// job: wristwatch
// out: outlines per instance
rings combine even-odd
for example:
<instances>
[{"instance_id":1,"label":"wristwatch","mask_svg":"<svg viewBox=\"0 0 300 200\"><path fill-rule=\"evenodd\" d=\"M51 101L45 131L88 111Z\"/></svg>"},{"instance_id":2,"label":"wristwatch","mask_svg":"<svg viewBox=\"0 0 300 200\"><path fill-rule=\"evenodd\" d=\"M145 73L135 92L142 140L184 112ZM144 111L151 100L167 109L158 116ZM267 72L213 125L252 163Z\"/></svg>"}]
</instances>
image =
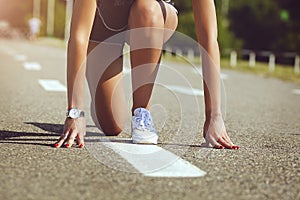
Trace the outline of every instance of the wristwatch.
<instances>
[{"instance_id":1,"label":"wristwatch","mask_svg":"<svg viewBox=\"0 0 300 200\"><path fill-rule=\"evenodd\" d=\"M73 109L68 110L66 114L67 117L69 118L76 119L82 117L84 117L84 111L82 111L77 108L71 108Z\"/></svg>"}]
</instances>

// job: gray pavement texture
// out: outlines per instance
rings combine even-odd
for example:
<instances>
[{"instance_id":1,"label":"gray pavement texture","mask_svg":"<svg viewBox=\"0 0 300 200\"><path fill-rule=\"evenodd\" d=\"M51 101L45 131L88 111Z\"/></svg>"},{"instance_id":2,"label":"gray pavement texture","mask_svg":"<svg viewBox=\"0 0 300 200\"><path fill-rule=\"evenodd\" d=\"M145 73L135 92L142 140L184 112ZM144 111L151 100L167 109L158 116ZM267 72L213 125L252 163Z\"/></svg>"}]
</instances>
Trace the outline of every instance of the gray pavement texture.
<instances>
[{"instance_id":1,"label":"gray pavement texture","mask_svg":"<svg viewBox=\"0 0 300 200\"><path fill-rule=\"evenodd\" d=\"M226 124L228 132L234 142L242 147L237 151L205 148L198 146L202 141L200 127L196 134L197 139L193 144L178 140L171 145L166 145L171 139L174 126L178 120L176 116L168 121L160 132L160 147L170 146L168 150L177 154L194 165L207 172L207 176L196 178L163 178L147 177L138 173L127 173L117 169L121 166L112 167L98 161L87 149L80 149L75 147L55 149L51 147L62 131L66 105L66 94L62 92L46 92L38 83L38 79L55 79L65 83L65 62L66 54L64 49L20 41L0 40L0 89L1 93L0 104L1 115L0 122L0 155L1 159L0 190L0 199L135 199L284 199L295 200L300 199L300 131L300 96L292 93L292 89L300 89L300 85L275 79L262 77L230 71L222 71L229 76L224 82L226 90L227 99L226 108ZM15 60L12 51L16 54L22 54L27 56L27 61L39 62L42 66L42 71L28 71L23 68L22 62ZM160 95L158 88L154 93L153 102L159 102L175 110L169 100ZM101 156L109 160L120 159L112 152L103 151ZM91 131L88 136L102 137L99 131L89 124ZM178 63L169 63L170 66L177 66L187 72L188 66ZM200 83L200 79L196 81L196 75L191 74L190 80L195 84ZM187 123L185 136L190 131ZM203 122L203 117L200 117L200 126ZM124 133L119 137L129 137Z\"/></svg>"}]
</instances>

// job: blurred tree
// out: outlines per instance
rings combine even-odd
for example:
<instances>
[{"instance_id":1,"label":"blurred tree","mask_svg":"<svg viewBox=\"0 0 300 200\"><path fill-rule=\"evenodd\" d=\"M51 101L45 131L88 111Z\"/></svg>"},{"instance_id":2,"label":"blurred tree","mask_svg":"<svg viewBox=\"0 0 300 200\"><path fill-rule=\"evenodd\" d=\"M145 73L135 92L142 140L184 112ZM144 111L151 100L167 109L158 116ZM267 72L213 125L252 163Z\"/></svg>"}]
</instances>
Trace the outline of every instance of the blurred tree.
<instances>
[{"instance_id":1,"label":"blurred tree","mask_svg":"<svg viewBox=\"0 0 300 200\"><path fill-rule=\"evenodd\" d=\"M267 50L283 52L286 51L299 51L300 47L300 38L299 34L300 30L300 15L299 11L300 7L300 2L296 0L263 0L265 1L255 0L248 1L240 0L235 0L230 6L229 18L230 22L230 28L237 38L243 39L244 44L244 48L255 50Z\"/></svg>"},{"instance_id":2,"label":"blurred tree","mask_svg":"<svg viewBox=\"0 0 300 200\"><path fill-rule=\"evenodd\" d=\"M281 30L278 28L281 22L281 20L278 14L279 10L278 5L271 0L260 1L258 0L247 1L239 0L235 0L235 3L231 5L229 16L230 20L230 28L238 38L241 38L244 42L244 48L256 50L262 49L266 50L270 50L274 49L275 41L281 34Z\"/></svg>"},{"instance_id":3,"label":"blurred tree","mask_svg":"<svg viewBox=\"0 0 300 200\"><path fill-rule=\"evenodd\" d=\"M300 11L299 13L300 7L300 1L298 0L276 0L281 9L280 12L280 17L283 22L284 26L284 30L282 36L279 40L276 46L279 49L284 49L287 51L300 51Z\"/></svg>"},{"instance_id":4,"label":"blurred tree","mask_svg":"<svg viewBox=\"0 0 300 200\"><path fill-rule=\"evenodd\" d=\"M66 0L56 0L55 9L55 23L54 34L55 36L60 38L64 38L65 32L65 22Z\"/></svg>"},{"instance_id":5,"label":"blurred tree","mask_svg":"<svg viewBox=\"0 0 300 200\"><path fill-rule=\"evenodd\" d=\"M173 0L176 7L180 13L182 13L191 12L192 8L192 0Z\"/></svg>"},{"instance_id":6,"label":"blurred tree","mask_svg":"<svg viewBox=\"0 0 300 200\"><path fill-rule=\"evenodd\" d=\"M178 31L187 35L190 37L191 37L196 40L196 36L194 24L194 19L192 11L192 1L190 0L174 0L175 6L179 13L179 22L177 30Z\"/></svg>"},{"instance_id":7,"label":"blurred tree","mask_svg":"<svg viewBox=\"0 0 300 200\"><path fill-rule=\"evenodd\" d=\"M217 0L216 2L215 0L217 16L218 24L218 39L221 52L226 50L229 49L238 49L242 47L243 43L244 42L240 39L236 38L234 34L230 29L229 24L230 26L230 22L228 18L229 6L229 4L230 0Z\"/></svg>"},{"instance_id":8,"label":"blurred tree","mask_svg":"<svg viewBox=\"0 0 300 200\"><path fill-rule=\"evenodd\" d=\"M224 4L228 4L229 2L230 1L219 0L215 1L218 21L218 31L219 33L218 38L221 51L228 48L237 48L241 47L242 43L241 40L235 38L233 33L229 30L229 22L227 17L227 13L224 13ZM192 1L190 0L174 0L175 4L175 7L178 9L179 13L179 22L177 30L178 31L187 35L191 37L196 40L196 36L194 23L194 19L192 9Z\"/></svg>"}]
</instances>

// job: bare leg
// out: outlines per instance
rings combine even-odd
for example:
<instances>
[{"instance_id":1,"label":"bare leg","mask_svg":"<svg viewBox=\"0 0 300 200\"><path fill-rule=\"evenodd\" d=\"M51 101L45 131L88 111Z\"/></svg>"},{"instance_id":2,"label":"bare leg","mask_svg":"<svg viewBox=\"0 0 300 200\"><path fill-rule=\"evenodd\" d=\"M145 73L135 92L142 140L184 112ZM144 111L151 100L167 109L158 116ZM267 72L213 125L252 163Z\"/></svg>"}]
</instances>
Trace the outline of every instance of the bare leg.
<instances>
[{"instance_id":1,"label":"bare leg","mask_svg":"<svg viewBox=\"0 0 300 200\"><path fill-rule=\"evenodd\" d=\"M119 57L120 51L122 50L122 46L118 45L102 44L95 49L98 44L99 43L91 42L89 44L88 52L89 54L87 66L87 78L91 94L92 100L92 117L97 127L103 131L107 135L118 135L122 130L125 120L126 115L125 98L123 89L122 84L118 84L122 79L122 73L123 61L122 57ZM118 58L115 60L110 60L113 58ZM94 49L94 52L91 51Z\"/></svg>"},{"instance_id":2,"label":"bare leg","mask_svg":"<svg viewBox=\"0 0 300 200\"><path fill-rule=\"evenodd\" d=\"M123 59L120 57L112 62L111 57L117 58L120 53L121 47L117 45L106 45L102 43L96 48L95 48L99 43L90 42L88 50L87 73L87 78L92 98L92 116L95 123L106 135L117 135L121 132L125 122L127 112L124 91L122 85L118 83L122 80L122 75ZM148 39L155 44L156 40L159 48L155 49L146 49L134 51L131 55L132 66L136 67L141 65L145 65L148 67L142 69L142 76L139 74L133 74L135 85L144 85L145 81L152 83L145 86L133 94L134 102L134 108L141 107L147 107L151 94L156 74L157 68L160 58L163 41L168 39L171 36L170 31L164 35L164 32L160 30L158 34L152 35L146 35L143 39ZM167 17L165 23L164 20L160 5L156 0L137 0L132 7L129 19L129 25L131 28L148 27L166 28L175 30L177 23L177 17L175 11L166 4L166 11ZM147 12L146 17L143 13L149 9L149 7L151 12ZM145 17L144 20L140 19L142 15ZM135 41L130 41L133 46ZM165 39L161 39L163 35ZM138 44L134 47L138 48ZM153 14L150 18L149 16Z\"/></svg>"},{"instance_id":3,"label":"bare leg","mask_svg":"<svg viewBox=\"0 0 300 200\"><path fill-rule=\"evenodd\" d=\"M177 16L174 10L169 6L171 5L164 4L166 11L166 22L164 19L160 3L155 0L136 0L134 4L132 5L129 18L129 27L131 31L130 36L131 56L132 74L133 100L132 112L138 107L149 108L149 102L152 92L154 83L157 73L158 66L160 61L163 43L171 36L170 32L165 34L163 28L175 30L177 26Z\"/></svg>"}]
</instances>

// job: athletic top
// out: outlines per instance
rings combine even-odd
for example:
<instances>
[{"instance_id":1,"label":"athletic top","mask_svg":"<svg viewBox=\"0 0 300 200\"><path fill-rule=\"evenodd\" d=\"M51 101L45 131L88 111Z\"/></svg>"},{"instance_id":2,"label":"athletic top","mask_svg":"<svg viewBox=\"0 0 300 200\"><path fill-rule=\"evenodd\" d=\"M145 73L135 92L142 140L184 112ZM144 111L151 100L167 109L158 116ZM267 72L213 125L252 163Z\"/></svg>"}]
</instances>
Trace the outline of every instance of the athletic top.
<instances>
[{"instance_id":1,"label":"athletic top","mask_svg":"<svg viewBox=\"0 0 300 200\"><path fill-rule=\"evenodd\" d=\"M130 9L135 0L97 0L97 8L94 21L93 26L90 37L90 40L96 42L101 42L114 35L123 31L127 30L128 26L128 20ZM170 0L157 0L161 5L164 20L166 20L166 11L161 1L164 1L172 5L174 4ZM174 8L176 12L178 11Z\"/></svg>"}]
</instances>

